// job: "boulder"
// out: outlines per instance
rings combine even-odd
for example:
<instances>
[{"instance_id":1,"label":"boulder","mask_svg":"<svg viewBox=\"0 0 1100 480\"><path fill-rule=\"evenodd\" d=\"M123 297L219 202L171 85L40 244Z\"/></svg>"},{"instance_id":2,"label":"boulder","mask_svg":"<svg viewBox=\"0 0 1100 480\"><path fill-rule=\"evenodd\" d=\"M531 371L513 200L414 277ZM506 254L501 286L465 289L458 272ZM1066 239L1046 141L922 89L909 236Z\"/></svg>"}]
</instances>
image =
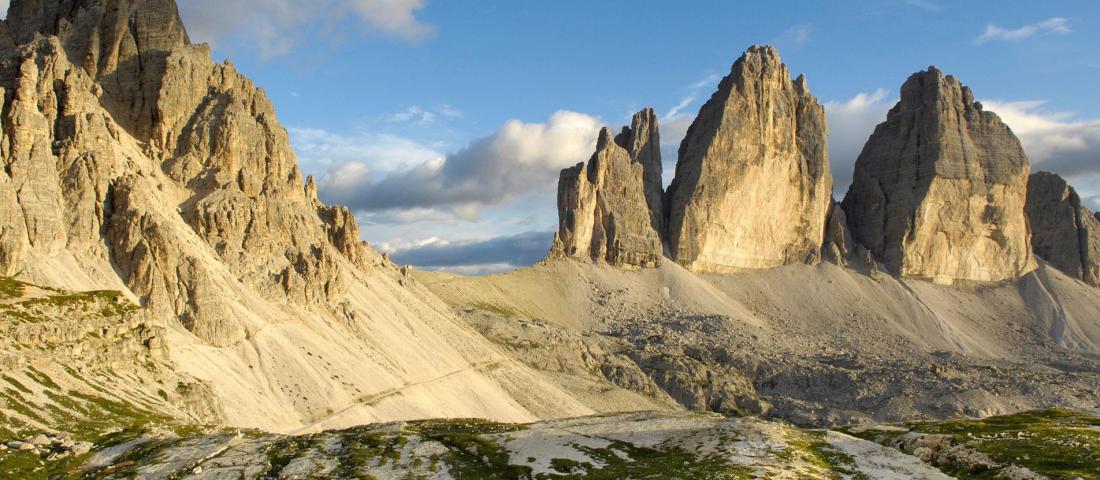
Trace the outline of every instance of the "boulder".
<instances>
[{"instance_id":1,"label":"boulder","mask_svg":"<svg viewBox=\"0 0 1100 480\"><path fill-rule=\"evenodd\" d=\"M805 76L793 80L774 47L753 46L733 66L730 74L721 81L717 92L704 104L681 144L675 178L666 195L668 244L672 259L694 271L710 271L767 268L816 260L820 256L833 187L827 152L827 130L824 108L809 91Z\"/></svg>"},{"instance_id":2,"label":"boulder","mask_svg":"<svg viewBox=\"0 0 1100 480\"><path fill-rule=\"evenodd\" d=\"M959 281L994 282L1015 279L1037 267L1030 247L1030 235L1024 211L1029 163L1018 139L995 113L984 111L968 87L933 67L911 76L902 87L900 102L890 110L885 122L877 126L856 162L853 182L843 202L854 239L866 247L893 274L949 284Z\"/></svg>"}]
</instances>

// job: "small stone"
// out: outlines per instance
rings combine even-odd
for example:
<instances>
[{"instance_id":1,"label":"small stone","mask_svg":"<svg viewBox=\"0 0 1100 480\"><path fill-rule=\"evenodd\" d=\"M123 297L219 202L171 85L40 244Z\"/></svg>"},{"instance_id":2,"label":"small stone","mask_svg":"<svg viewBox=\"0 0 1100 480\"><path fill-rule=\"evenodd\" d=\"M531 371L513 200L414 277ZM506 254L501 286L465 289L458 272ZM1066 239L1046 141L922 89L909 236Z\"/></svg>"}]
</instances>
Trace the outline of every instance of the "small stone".
<instances>
[{"instance_id":1,"label":"small stone","mask_svg":"<svg viewBox=\"0 0 1100 480\"><path fill-rule=\"evenodd\" d=\"M35 446L48 446L52 444L52 442L47 436L43 434L39 434L28 441Z\"/></svg>"},{"instance_id":2,"label":"small stone","mask_svg":"<svg viewBox=\"0 0 1100 480\"><path fill-rule=\"evenodd\" d=\"M82 441L76 443L71 449L72 455L82 455L90 452L94 445L90 442Z\"/></svg>"}]
</instances>

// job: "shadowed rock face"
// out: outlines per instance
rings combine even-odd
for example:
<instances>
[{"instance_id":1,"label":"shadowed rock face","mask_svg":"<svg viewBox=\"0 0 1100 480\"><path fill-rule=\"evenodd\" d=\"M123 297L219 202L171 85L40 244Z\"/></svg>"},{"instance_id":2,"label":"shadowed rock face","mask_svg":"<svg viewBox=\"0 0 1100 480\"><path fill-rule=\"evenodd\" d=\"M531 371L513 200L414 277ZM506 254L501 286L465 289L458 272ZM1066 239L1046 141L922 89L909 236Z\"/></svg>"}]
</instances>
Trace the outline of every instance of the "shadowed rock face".
<instances>
[{"instance_id":1,"label":"shadowed rock face","mask_svg":"<svg viewBox=\"0 0 1100 480\"><path fill-rule=\"evenodd\" d=\"M1026 209L1032 232L1034 253L1065 273L1082 280L1091 285L1100 287L1100 220L1084 206L1075 190L1059 175L1041 171L1029 177Z\"/></svg>"},{"instance_id":2,"label":"shadowed rock face","mask_svg":"<svg viewBox=\"0 0 1100 480\"><path fill-rule=\"evenodd\" d=\"M563 257L588 258L623 267L654 267L659 265L664 253L659 233L653 226L654 217L648 207L645 175L650 166L634 161L629 152L614 141L609 130L605 128L600 133L596 152L589 161L562 171L559 183L558 203L560 225L551 256ZM642 142L644 147L638 151L651 149ZM631 141L626 143L632 146L637 144ZM657 132L653 123L653 136Z\"/></svg>"},{"instance_id":3,"label":"shadowed rock face","mask_svg":"<svg viewBox=\"0 0 1100 480\"><path fill-rule=\"evenodd\" d=\"M902 86L901 100L889 113L886 121L877 127L856 163L854 180L843 203L854 237L895 274L947 283L958 281L1001 281L1016 278L1035 268L1024 210L1029 163L1017 138L995 114L983 110L969 89L954 78L932 68L914 75Z\"/></svg>"},{"instance_id":4,"label":"shadowed rock face","mask_svg":"<svg viewBox=\"0 0 1100 480\"><path fill-rule=\"evenodd\" d=\"M733 65L732 70L700 112L680 146L676 175L666 197L668 243L672 259L694 271L718 271L745 268L766 268L815 260L820 253L833 185L827 154L827 130L824 109L809 92L804 76L794 81L772 47L752 47Z\"/></svg>"}]
</instances>

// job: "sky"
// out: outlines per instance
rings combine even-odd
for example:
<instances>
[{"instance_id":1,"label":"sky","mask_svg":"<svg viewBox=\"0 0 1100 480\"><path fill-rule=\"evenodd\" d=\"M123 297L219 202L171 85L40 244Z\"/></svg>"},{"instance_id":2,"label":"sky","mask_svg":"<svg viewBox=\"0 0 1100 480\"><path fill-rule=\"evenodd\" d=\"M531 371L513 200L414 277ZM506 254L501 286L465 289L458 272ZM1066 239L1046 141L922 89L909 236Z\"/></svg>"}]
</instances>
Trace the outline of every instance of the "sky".
<instances>
[{"instance_id":1,"label":"sky","mask_svg":"<svg viewBox=\"0 0 1100 480\"><path fill-rule=\"evenodd\" d=\"M720 1L558 1L324 0L178 0L192 41L210 43L217 60L227 59L266 90L291 138L303 172L317 177L322 199L354 209L365 240L401 263L468 274L498 273L543 259L557 227L556 183L559 170L589 159L600 126L617 129L642 107L658 111L666 173L673 171L676 148L698 110L743 51L755 43L776 45L793 74L806 73L811 90L826 107L830 129L830 155L840 200L851 178L852 166L869 134L898 98L898 89L909 75L933 65L963 80L988 109L998 113L1021 138L1035 169L1065 174L1094 209L1100 208L1100 51L1100 3L1094 0L1029 2L994 0L860 0L760 2Z\"/></svg>"}]
</instances>

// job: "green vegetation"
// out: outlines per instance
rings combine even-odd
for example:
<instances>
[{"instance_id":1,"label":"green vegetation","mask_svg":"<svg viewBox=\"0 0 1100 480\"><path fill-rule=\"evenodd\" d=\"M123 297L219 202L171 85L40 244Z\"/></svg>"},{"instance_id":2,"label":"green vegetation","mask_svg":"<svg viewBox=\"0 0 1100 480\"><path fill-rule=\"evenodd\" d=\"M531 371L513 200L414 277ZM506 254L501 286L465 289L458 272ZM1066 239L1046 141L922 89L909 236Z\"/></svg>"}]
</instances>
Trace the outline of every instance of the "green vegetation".
<instances>
[{"instance_id":1,"label":"green vegetation","mask_svg":"<svg viewBox=\"0 0 1100 480\"><path fill-rule=\"evenodd\" d=\"M520 313L513 309L506 306L483 302L475 302L469 307L479 310L496 315L496 316L508 318L516 318L520 317Z\"/></svg>"},{"instance_id":2,"label":"green vegetation","mask_svg":"<svg viewBox=\"0 0 1100 480\"><path fill-rule=\"evenodd\" d=\"M854 469L855 461L851 456L837 450L828 443L825 438L826 433L821 431L795 431L789 434L787 442L790 448L800 453L803 459L826 472L836 479L871 480L870 478Z\"/></svg>"},{"instance_id":3,"label":"green vegetation","mask_svg":"<svg viewBox=\"0 0 1100 480\"><path fill-rule=\"evenodd\" d=\"M10 277L0 277L0 299L6 299L19 297L23 294L24 284Z\"/></svg>"},{"instance_id":4,"label":"green vegetation","mask_svg":"<svg viewBox=\"0 0 1100 480\"><path fill-rule=\"evenodd\" d=\"M1100 418L1064 409L1049 409L987 418L980 420L958 420L938 422L911 422L905 425L915 433L950 435L958 445L984 454L994 461L1003 465L1024 467L1055 480L1100 480ZM938 465L942 471L963 479L988 479L999 478L999 471L968 471L956 465ZM868 430L861 432L847 432L853 435L887 445L903 433Z\"/></svg>"},{"instance_id":5,"label":"green vegetation","mask_svg":"<svg viewBox=\"0 0 1100 480\"><path fill-rule=\"evenodd\" d=\"M1100 480L1100 418L1062 409L1051 409L989 418L981 420L965 420L909 424L914 431L922 433L952 435L957 442L987 455L998 463L1022 466L1055 479L1067 479Z\"/></svg>"},{"instance_id":6,"label":"green vegetation","mask_svg":"<svg viewBox=\"0 0 1100 480\"><path fill-rule=\"evenodd\" d=\"M561 475L539 474L536 479L586 479L609 480L626 478L686 480L695 479L725 479L736 480L752 478L753 470L746 467L731 465L719 457L703 458L677 447L670 447L655 449L640 447L622 442L614 441L604 448L594 448L574 445L577 450L596 461L598 465L566 459L553 459L550 466Z\"/></svg>"}]
</instances>

